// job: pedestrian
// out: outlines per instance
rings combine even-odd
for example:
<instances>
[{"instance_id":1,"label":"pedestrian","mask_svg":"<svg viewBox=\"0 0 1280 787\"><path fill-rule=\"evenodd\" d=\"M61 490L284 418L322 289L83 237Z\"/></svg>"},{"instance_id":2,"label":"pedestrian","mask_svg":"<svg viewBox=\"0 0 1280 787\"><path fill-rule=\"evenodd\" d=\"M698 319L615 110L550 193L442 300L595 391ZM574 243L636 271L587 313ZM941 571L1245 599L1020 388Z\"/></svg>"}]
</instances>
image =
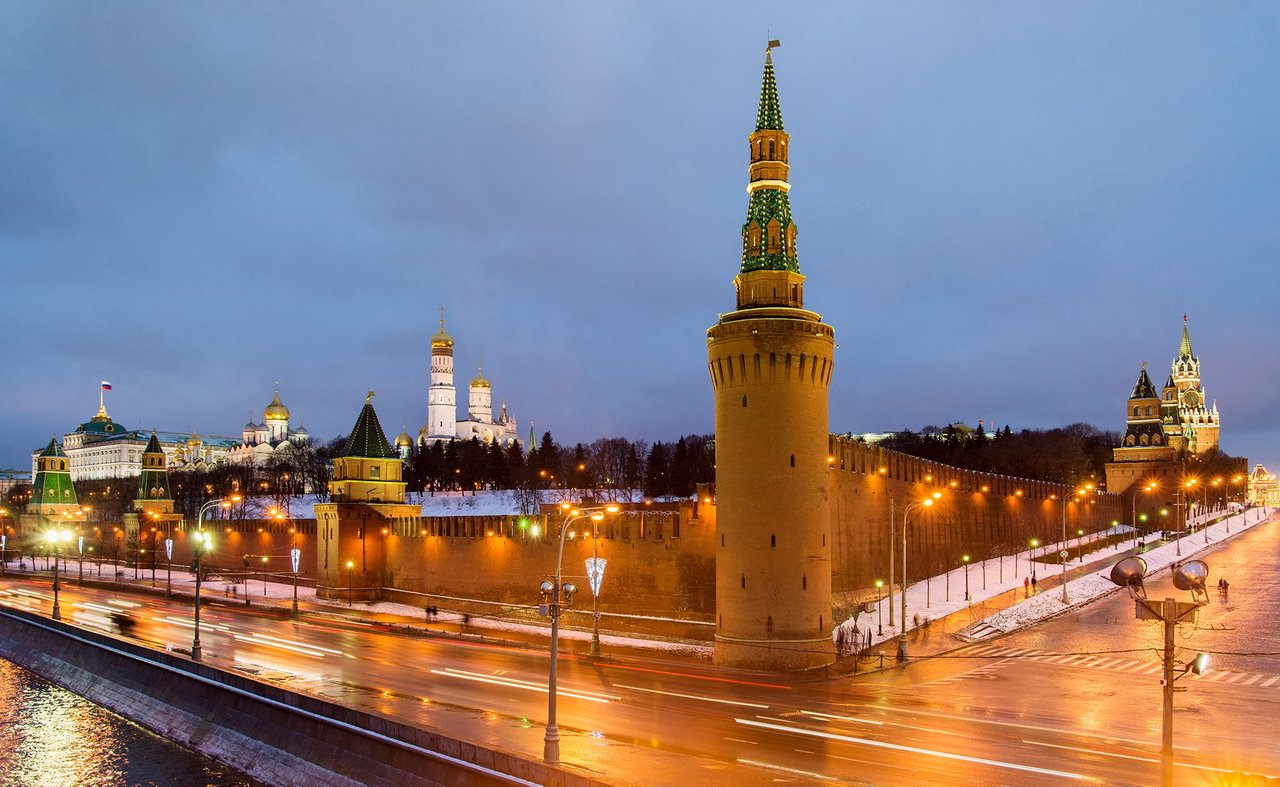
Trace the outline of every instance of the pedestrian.
<instances>
[{"instance_id":1,"label":"pedestrian","mask_svg":"<svg viewBox=\"0 0 1280 787\"><path fill-rule=\"evenodd\" d=\"M1029 598L1030 594L1030 577L1024 577L1024 592L1026 597Z\"/></svg>"},{"instance_id":2,"label":"pedestrian","mask_svg":"<svg viewBox=\"0 0 1280 787\"><path fill-rule=\"evenodd\" d=\"M1037 582L1037 578L1035 574L1033 574L1030 581L1031 588L1033 592L1038 592Z\"/></svg>"},{"instance_id":3,"label":"pedestrian","mask_svg":"<svg viewBox=\"0 0 1280 787\"><path fill-rule=\"evenodd\" d=\"M913 616L913 628L920 628L921 621L919 613L915 613Z\"/></svg>"},{"instance_id":4,"label":"pedestrian","mask_svg":"<svg viewBox=\"0 0 1280 787\"><path fill-rule=\"evenodd\" d=\"M838 657L842 657L845 655L846 639L845 628L841 626L836 629L836 649Z\"/></svg>"}]
</instances>

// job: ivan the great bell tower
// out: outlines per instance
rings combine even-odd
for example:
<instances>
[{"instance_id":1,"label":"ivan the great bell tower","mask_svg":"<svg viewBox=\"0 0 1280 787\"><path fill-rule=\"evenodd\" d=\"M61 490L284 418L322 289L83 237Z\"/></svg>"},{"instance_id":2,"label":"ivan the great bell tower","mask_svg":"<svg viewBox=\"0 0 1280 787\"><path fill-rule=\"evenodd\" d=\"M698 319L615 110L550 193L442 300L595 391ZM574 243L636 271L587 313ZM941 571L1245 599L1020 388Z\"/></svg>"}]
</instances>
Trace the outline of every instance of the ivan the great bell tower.
<instances>
[{"instance_id":1,"label":"ivan the great bell tower","mask_svg":"<svg viewBox=\"0 0 1280 787\"><path fill-rule=\"evenodd\" d=\"M828 389L833 367L834 331L817 313L804 309L804 276L800 274L796 252L796 229L789 206L788 157L789 135L784 131L771 56L767 48L756 129L749 137L749 207L742 233L741 268L734 280L737 306L707 331L708 358L715 402L717 513L716 593L717 621L714 657L717 664L761 669L800 670L831 662L831 560L828 463Z\"/></svg>"}]
</instances>

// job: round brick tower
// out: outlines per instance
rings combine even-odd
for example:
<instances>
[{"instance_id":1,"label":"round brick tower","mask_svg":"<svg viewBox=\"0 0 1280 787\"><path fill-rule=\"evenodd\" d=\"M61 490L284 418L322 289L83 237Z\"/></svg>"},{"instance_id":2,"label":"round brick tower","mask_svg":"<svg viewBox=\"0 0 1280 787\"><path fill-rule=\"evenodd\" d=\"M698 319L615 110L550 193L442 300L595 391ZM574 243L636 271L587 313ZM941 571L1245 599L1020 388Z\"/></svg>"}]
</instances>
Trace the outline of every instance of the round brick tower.
<instances>
[{"instance_id":1,"label":"round brick tower","mask_svg":"<svg viewBox=\"0 0 1280 787\"><path fill-rule=\"evenodd\" d=\"M716 565L717 622L714 658L721 665L772 670L803 670L832 661L831 618L832 613L828 461L828 389L833 367L834 331L817 313L804 309L804 276L799 273L788 193L788 137L783 128L770 50L766 50L764 73L756 130L750 135L749 210L742 232L742 264L734 280L737 307L708 330L708 356L715 401L716 471L718 518Z\"/></svg>"}]
</instances>

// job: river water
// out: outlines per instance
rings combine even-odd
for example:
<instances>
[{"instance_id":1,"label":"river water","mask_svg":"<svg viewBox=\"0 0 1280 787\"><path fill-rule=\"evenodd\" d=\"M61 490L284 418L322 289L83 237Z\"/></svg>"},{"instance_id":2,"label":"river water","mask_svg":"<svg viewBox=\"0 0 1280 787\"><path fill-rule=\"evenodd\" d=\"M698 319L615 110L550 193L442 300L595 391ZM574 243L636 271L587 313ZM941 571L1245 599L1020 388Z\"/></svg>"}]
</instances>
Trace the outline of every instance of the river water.
<instances>
[{"instance_id":1,"label":"river water","mask_svg":"<svg viewBox=\"0 0 1280 787\"><path fill-rule=\"evenodd\" d=\"M6 661L0 659L0 787L66 787L122 785L194 785L259 787L257 782L157 736L119 716Z\"/></svg>"}]
</instances>

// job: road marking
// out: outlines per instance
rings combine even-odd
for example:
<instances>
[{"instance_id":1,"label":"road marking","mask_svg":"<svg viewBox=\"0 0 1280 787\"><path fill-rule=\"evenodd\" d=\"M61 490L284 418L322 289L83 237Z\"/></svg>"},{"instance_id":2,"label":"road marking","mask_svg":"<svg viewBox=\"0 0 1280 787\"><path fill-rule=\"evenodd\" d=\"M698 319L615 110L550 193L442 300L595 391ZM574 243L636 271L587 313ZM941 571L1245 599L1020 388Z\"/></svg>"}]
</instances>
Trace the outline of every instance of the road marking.
<instances>
[{"instance_id":1,"label":"road marking","mask_svg":"<svg viewBox=\"0 0 1280 787\"><path fill-rule=\"evenodd\" d=\"M499 679L488 675L460 670L453 668L447 668L443 670L431 669L430 672L441 676L492 684L544 693L549 693L549 688L544 684L511 678ZM607 704L610 700L621 701L621 696L590 693L564 689L557 686L557 696L565 696Z\"/></svg>"},{"instance_id":2,"label":"road marking","mask_svg":"<svg viewBox=\"0 0 1280 787\"><path fill-rule=\"evenodd\" d=\"M1264 688L1269 687L1274 684L1278 681L1280 681L1280 676L1275 676L1262 683L1260 687Z\"/></svg>"},{"instance_id":3,"label":"road marking","mask_svg":"<svg viewBox=\"0 0 1280 787\"><path fill-rule=\"evenodd\" d=\"M764 768L801 776L808 778L830 781L836 781L839 779L823 774L801 770L764 762L742 759L740 758L736 761L741 764Z\"/></svg>"},{"instance_id":4,"label":"road marking","mask_svg":"<svg viewBox=\"0 0 1280 787\"><path fill-rule=\"evenodd\" d=\"M688 699L742 706L760 709L767 709L771 706L741 701L708 697L632 686L620 684L614 684L616 688Z\"/></svg>"},{"instance_id":5,"label":"road marking","mask_svg":"<svg viewBox=\"0 0 1280 787\"><path fill-rule=\"evenodd\" d=\"M1261 680L1264 676L1260 674L1257 674L1241 685L1247 686L1251 685Z\"/></svg>"},{"instance_id":6,"label":"road marking","mask_svg":"<svg viewBox=\"0 0 1280 787\"><path fill-rule=\"evenodd\" d=\"M1126 759L1152 763L1160 763L1161 759L1110 752L1053 744L1025 739L1021 741L1026 744L1080 752L1085 753ZM1234 773L1235 769L1229 769L1183 762L1174 762L1175 767L1180 767L1211 771L1221 773ZM1260 774L1253 775L1263 775L1269 779L1277 778L1275 776Z\"/></svg>"},{"instance_id":7,"label":"road marking","mask_svg":"<svg viewBox=\"0 0 1280 787\"><path fill-rule=\"evenodd\" d=\"M987 759L958 754L872 740L773 723L740 718L734 720L739 724L765 729L887 749L912 753L1032 773L1082 780L1087 778L1079 774Z\"/></svg>"},{"instance_id":8,"label":"road marking","mask_svg":"<svg viewBox=\"0 0 1280 787\"><path fill-rule=\"evenodd\" d=\"M758 742L743 739L739 739L726 736L723 738L728 741L748 744L753 745L759 745Z\"/></svg>"}]
</instances>

